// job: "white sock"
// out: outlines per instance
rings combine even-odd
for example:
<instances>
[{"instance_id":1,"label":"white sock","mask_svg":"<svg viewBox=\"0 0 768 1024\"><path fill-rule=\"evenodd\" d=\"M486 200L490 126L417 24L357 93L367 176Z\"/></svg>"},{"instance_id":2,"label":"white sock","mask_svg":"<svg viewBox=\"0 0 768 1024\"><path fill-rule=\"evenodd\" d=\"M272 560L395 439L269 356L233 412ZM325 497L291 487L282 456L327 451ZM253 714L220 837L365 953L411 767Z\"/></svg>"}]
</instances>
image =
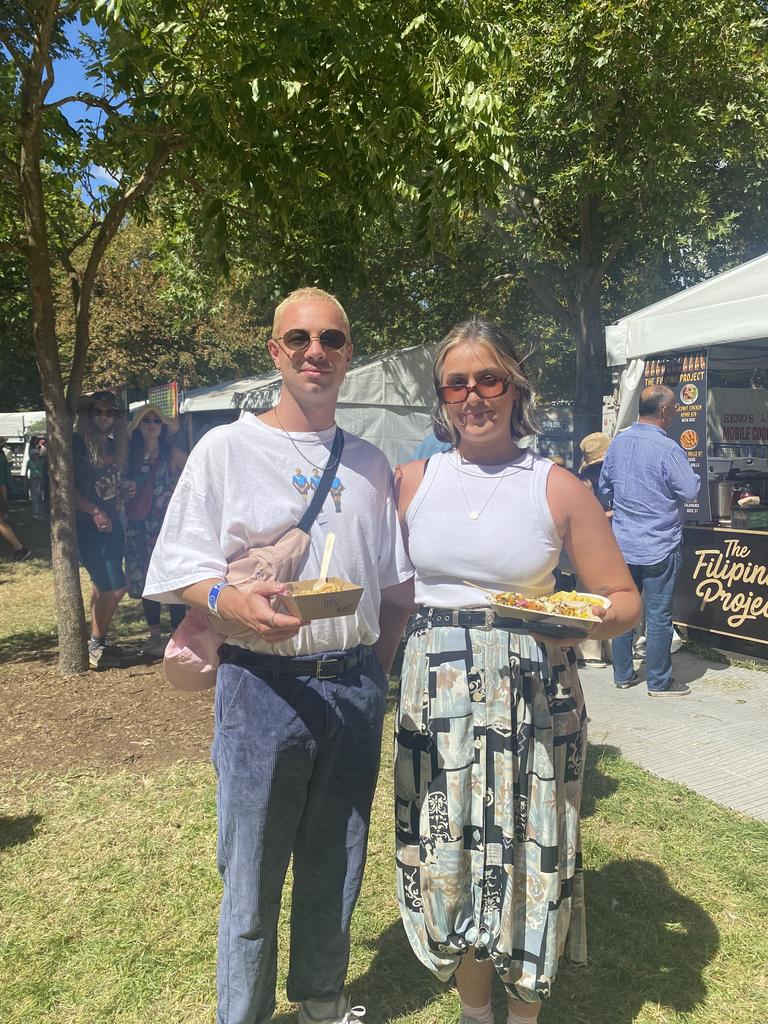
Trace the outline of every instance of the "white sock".
<instances>
[{"instance_id":1,"label":"white sock","mask_svg":"<svg viewBox=\"0 0 768 1024\"><path fill-rule=\"evenodd\" d=\"M481 1007L473 1007L468 1005L462 1001L462 1015L483 1024L494 1024L490 999L489 1002Z\"/></svg>"}]
</instances>

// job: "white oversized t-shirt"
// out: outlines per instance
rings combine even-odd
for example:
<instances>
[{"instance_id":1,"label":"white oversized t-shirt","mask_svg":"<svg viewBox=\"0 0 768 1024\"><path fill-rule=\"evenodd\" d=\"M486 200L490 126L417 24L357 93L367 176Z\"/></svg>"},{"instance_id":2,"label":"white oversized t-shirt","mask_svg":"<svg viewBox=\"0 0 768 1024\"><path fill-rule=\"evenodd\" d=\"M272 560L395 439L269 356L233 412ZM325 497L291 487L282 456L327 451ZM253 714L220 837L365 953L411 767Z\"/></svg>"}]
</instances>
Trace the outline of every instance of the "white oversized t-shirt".
<instances>
[{"instance_id":1,"label":"white oversized t-shirt","mask_svg":"<svg viewBox=\"0 0 768 1024\"><path fill-rule=\"evenodd\" d=\"M202 580L225 577L227 563L253 547L273 544L301 519L327 462L336 428L314 433L289 433L268 426L248 412L235 423L210 430L193 449L171 500L149 568L143 596L159 602L179 603L175 591ZM290 640L271 646L256 634L237 643L252 650L285 655L303 655L375 643L379 634L378 619L381 591L414 575L402 543L392 489L391 469L384 453L369 443L347 432L341 462L325 503L310 531L310 543L298 576L301 580L318 577L327 532L337 535L329 573L365 587L356 615L313 621Z\"/></svg>"}]
</instances>

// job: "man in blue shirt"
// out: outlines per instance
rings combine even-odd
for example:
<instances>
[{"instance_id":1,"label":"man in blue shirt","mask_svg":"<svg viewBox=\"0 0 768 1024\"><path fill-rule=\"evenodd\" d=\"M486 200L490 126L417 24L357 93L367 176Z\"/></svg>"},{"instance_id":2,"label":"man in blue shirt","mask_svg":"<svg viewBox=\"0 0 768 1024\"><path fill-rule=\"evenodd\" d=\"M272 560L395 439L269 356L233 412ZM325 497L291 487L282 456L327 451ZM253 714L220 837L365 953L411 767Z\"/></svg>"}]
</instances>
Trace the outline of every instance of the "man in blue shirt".
<instances>
[{"instance_id":1,"label":"man in blue shirt","mask_svg":"<svg viewBox=\"0 0 768 1024\"><path fill-rule=\"evenodd\" d=\"M672 611L673 592L681 557L683 503L695 499L701 484L681 447L665 433L675 415L675 394L669 387L657 385L645 388L641 394L638 421L613 439L604 461L599 483L600 494L613 501L613 527L615 536L635 582L645 600L647 645L646 650L648 696L683 696L690 693L690 687L672 679L670 650L673 634ZM622 689L635 685L639 680L632 663L632 633L628 632L612 641L615 684Z\"/></svg>"}]
</instances>

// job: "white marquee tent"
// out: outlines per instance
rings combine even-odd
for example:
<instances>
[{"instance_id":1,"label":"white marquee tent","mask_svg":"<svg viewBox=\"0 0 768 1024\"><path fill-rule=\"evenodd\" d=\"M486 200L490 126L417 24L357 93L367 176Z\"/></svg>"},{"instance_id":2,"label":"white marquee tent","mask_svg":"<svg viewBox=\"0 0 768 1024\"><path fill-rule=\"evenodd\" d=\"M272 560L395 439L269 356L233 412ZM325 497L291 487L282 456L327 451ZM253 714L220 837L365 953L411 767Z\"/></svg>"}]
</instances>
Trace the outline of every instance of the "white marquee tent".
<instances>
[{"instance_id":1,"label":"white marquee tent","mask_svg":"<svg viewBox=\"0 0 768 1024\"><path fill-rule=\"evenodd\" d=\"M606 348L608 365L625 367L621 377L616 431L635 421L646 357L666 353L709 348L711 369L745 369L768 365L768 253L627 316L614 325L606 327Z\"/></svg>"},{"instance_id":2,"label":"white marquee tent","mask_svg":"<svg viewBox=\"0 0 768 1024\"><path fill-rule=\"evenodd\" d=\"M368 440L383 450L393 465L408 458L420 442L431 432L432 372L434 346L414 346L353 362L340 392L336 420L341 427ZM185 392L180 402L180 413L191 417L193 424L190 440L196 440L209 425L237 418L240 410L261 411L271 407L279 396L280 378L277 373L207 387Z\"/></svg>"}]
</instances>

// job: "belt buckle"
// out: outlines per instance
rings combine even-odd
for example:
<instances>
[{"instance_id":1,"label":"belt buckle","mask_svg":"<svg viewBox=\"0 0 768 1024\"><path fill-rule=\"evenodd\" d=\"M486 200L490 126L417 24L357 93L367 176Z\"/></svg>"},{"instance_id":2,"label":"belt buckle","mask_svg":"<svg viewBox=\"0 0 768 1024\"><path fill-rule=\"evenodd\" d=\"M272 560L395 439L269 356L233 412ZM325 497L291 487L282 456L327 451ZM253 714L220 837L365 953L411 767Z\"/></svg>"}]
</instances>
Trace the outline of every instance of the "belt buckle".
<instances>
[{"instance_id":1,"label":"belt buckle","mask_svg":"<svg viewBox=\"0 0 768 1024\"><path fill-rule=\"evenodd\" d=\"M315 678L321 681L334 679L339 675L341 659L336 658L332 659L326 659L318 662ZM331 668L326 668L326 666L331 666Z\"/></svg>"}]
</instances>

